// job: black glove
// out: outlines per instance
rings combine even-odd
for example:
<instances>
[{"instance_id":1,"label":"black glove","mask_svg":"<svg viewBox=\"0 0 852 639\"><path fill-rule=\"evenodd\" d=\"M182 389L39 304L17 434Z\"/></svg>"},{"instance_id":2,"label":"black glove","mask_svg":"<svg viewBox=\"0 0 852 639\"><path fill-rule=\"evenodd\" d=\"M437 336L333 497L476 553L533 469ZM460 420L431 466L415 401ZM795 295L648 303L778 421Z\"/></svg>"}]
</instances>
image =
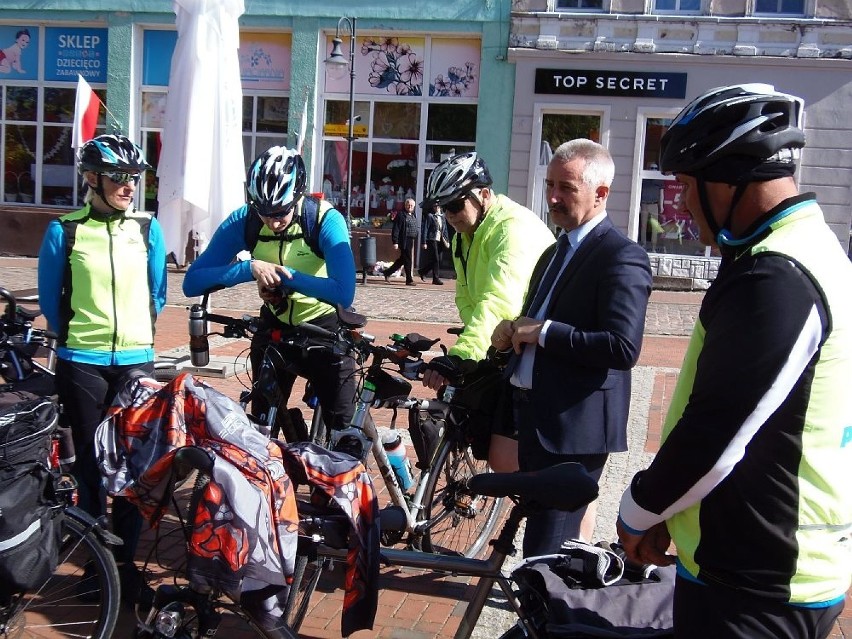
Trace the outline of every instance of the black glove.
<instances>
[{"instance_id":1,"label":"black glove","mask_svg":"<svg viewBox=\"0 0 852 639\"><path fill-rule=\"evenodd\" d=\"M434 358L426 364L425 369L434 370L443 377L449 380L453 380L461 374L461 369L463 361L460 357L452 355L444 355Z\"/></svg>"}]
</instances>

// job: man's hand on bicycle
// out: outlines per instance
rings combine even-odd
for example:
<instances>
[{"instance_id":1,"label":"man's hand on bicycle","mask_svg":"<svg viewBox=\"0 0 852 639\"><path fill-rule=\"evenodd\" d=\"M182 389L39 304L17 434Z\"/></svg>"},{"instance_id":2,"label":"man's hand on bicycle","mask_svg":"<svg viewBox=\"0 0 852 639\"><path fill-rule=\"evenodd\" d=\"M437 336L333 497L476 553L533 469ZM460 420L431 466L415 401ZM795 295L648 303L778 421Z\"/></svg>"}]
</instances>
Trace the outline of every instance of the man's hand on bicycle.
<instances>
[{"instance_id":1,"label":"man's hand on bicycle","mask_svg":"<svg viewBox=\"0 0 852 639\"><path fill-rule=\"evenodd\" d=\"M424 386L436 391L443 387L453 383L454 379L458 377L461 372L460 368L463 360L460 357L452 355L443 355L433 359L425 365L422 380Z\"/></svg>"}]
</instances>

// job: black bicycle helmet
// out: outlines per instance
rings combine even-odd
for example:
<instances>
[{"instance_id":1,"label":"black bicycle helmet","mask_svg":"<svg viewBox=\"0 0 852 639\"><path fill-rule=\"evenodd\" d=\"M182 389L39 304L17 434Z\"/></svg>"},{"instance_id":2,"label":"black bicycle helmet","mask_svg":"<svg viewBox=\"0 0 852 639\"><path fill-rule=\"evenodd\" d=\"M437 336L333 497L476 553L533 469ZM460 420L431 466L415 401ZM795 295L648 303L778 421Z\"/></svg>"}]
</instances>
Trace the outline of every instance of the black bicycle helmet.
<instances>
[{"instance_id":1,"label":"black bicycle helmet","mask_svg":"<svg viewBox=\"0 0 852 639\"><path fill-rule=\"evenodd\" d=\"M302 157L295 151L279 145L266 151L253 162L247 173L246 186L249 203L258 214L267 217L283 217L289 213L300 196L304 193L306 186L306 170Z\"/></svg>"},{"instance_id":2,"label":"black bicycle helmet","mask_svg":"<svg viewBox=\"0 0 852 639\"><path fill-rule=\"evenodd\" d=\"M78 170L81 174L87 171L92 171L98 173L140 173L153 167L146 162L142 150L125 136L121 135L104 134L91 139L81 147L78 160Z\"/></svg>"},{"instance_id":3,"label":"black bicycle helmet","mask_svg":"<svg viewBox=\"0 0 852 639\"><path fill-rule=\"evenodd\" d=\"M698 175L712 181L737 182L753 168L765 162L779 161L791 163L798 153L783 151L803 148L805 139L801 124L804 104L801 98L775 91L773 86L765 84L742 84L712 89L692 102L680 112L662 138L659 165L662 173L681 173Z\"/></svg>"},{"instance_id":4,"label":"black bicycle helmet","mask_svg":"<svg viewBox=\"0 0 852 639\"><path fill-rule=\"evenodd\" d=\"M426 196L421 206L427 210L435 206L442 206L451 201L458 200L473 189L477 188L490 187L493 181L487 166L484 161L474 151L456 155L443 161L436 166L429 178L426 191Z\"/></svg>"}]
</instances>

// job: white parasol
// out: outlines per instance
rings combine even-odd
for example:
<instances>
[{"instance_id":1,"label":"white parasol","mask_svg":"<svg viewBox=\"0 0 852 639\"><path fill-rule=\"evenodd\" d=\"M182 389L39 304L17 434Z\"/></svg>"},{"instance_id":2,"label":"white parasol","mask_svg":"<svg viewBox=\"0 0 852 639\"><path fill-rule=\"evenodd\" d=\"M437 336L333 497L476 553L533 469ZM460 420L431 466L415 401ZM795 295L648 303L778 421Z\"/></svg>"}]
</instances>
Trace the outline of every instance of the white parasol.
<instances>
[{"instance_id":1,"label":"white parasol","mask_svg":"<svg viewBox=\"0 0 852 639\"><path fill-rule=\"evenodd\" d=\"M244 0L174 0L178 38L171 64L161 149L157 173L159 178L158 219L162 226L168 252L173 253L178 264L183 265L186 258L185 249L190 232L198 244L204 244L223 220L244 202L244 169L242 138L242 92L238 57L239 37L238 19L244 12Z\"/></svg>"}]
</instances>

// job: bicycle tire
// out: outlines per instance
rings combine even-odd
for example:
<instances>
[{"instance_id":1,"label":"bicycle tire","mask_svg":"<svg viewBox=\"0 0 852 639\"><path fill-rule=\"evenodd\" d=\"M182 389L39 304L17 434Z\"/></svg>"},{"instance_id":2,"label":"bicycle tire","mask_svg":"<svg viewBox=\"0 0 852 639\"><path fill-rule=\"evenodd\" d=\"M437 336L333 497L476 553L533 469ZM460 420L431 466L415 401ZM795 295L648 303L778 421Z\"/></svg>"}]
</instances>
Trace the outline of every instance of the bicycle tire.
<instances>
[{"instance_id":1,"label":"bicycle tire","mask_svg":"<svg viewBox=\"0 0 852 639\"><path fill-rule=\"evenodd\" d=\"M47 632L52 637L90 637L94 639L107 639L112 637L119 613L120 593L118 569L112 553L101 541L96 530L72 509L66 509L62 523L59 562L55 571L38 589L24 594L0 611L2 618L0 636L31 637L45 637Z\"/></svg>"},{"instance_id":2,"label":"bicycle tire","mask_svg":"<svg viewBox=\"0 0 852 639\"><path fill-rule=\"evenodd\" d=\"M309 610L312 595L316 589L324 568L323 559L315 557L311 558L306 555L298 554L296 558L296 562L293 579L284 614L285 620L292 631L297 634Z\"/></svg>"},{"instance_id":3,"label":"bicycle tire","mask_svg":"<svg viewBox=\"0 0 852 639\"><path fill-rule=\"evenodd\" d=\"M422 550L433 553L460 555L473 558L479 556L494 532L504 510L504 498L498 498L470 495L461 490L472 475L491 472L487 462L474 459L468 444L451 435L442 441L435 458L434 471L429 478L424 494L424 519L428 522L420 543ZM464 512L472 507L474 512Z\"/></svg>"}]
</instances>

